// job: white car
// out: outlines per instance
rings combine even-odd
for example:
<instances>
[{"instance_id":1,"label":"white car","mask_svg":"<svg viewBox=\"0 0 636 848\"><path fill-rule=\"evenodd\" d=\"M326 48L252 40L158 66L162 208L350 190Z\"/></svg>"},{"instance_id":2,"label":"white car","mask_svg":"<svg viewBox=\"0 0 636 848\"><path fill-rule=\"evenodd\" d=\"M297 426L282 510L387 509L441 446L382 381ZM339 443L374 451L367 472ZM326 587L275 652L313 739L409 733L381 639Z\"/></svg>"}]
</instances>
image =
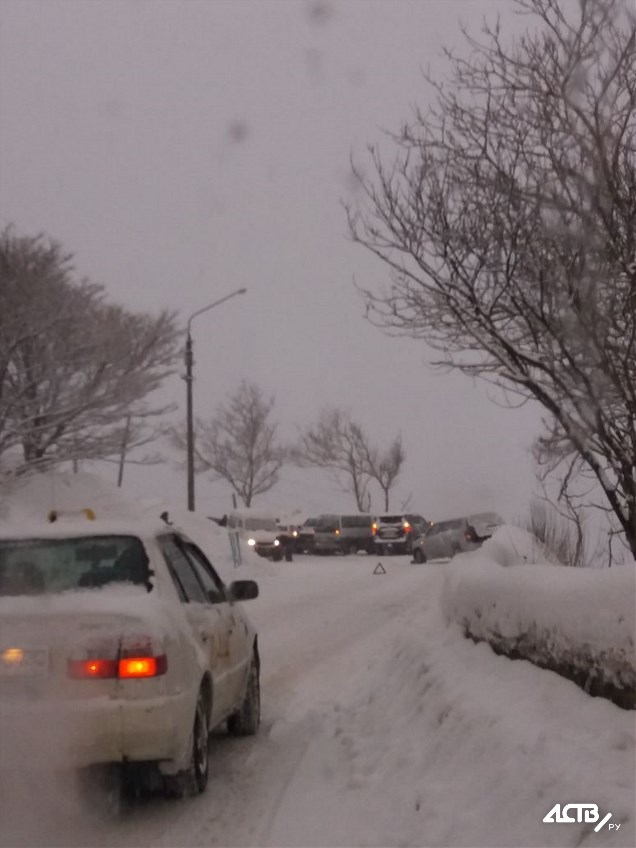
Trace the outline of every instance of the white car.
<instances>
[{"instance_id":1,"label":"white car","mask_svg":"<svg viewBox=\"0 0 636 848\"><path fill-rule=\"evenodd\" d=\"M241 544L247 546L248 550L252 550L260 556L266 558L271 558L277 561L283 558L283 549L278 538L279 532L276 517L270 513L250 508L232 510L228 517L227 527L230 534L234 534Z\"/></svg>"},{"instance_id":2,"label":"white car","mask_svg":"<svg viewBox=\"0 0 636 848\"><path fill-rule=\"evenodd\" d=\"M443 558L451 558L458 553L476 549L503 523L503 519L496 513L475 513L464 517L432 523L426 533L420 536L413 542L412 551L414 563L422 563L430 559Z\"/></svg>"},{"instance_id":3,"label":"white car","mask_svg":"<svg viewBox=\"0 0 636 848\"><path fill-rule=\"evenodd\" d=\"M208 735L224 721L231 735L255 734L260 720L259 658L257 636L237 601L257 597L259 587L252 581L237 581L226 587L201 549L176 527L168 524L115 523L83 519L45 524L19 531L4 526L0 539L0 769L24 762L26 749L45 759L48 767L84 768L105 778L110 799L139 786L163 787L167 794L179 796L204 791L208 780Z\"/></svg>"}]
</instances>

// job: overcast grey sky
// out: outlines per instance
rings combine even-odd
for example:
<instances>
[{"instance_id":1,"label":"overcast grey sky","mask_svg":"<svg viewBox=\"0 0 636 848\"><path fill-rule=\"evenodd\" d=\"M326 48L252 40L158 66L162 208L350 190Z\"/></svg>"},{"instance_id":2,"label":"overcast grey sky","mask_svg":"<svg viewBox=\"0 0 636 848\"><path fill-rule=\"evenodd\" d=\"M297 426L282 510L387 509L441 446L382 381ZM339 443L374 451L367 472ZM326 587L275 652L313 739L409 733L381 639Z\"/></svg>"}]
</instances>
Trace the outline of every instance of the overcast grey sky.
<instances>
[{"instance_id":1,"label":"overcast grey sky","mask_svg":"<svg viewBox=\"0 0 636 848\"><path fill-rule=\"evenodd\" d=\"M426 66L444 69L440 46L461 43L460 19L473 29L498 11L511 31L519 28L512 3L481 0L361 0L310 2L291 0L2 0L0 23L0 225L13 222L22 233L47 232L75 254L78 271L105 285L112 298L138 309L176 308L183 316L243 285L249 292L198 318L194 324L196 413L205 416L246 378L276 397L275 415L283 436L294 437L296 426L311 423L326 404L347 407L380 445L401 432L408 459L394 496L394 507L411 494L411 507L432 519L492 507L512 519L524 510L533 487L533 470L528 451L541 419L536 407L506 412L488 400L488 387L460 375L437 375L426 365L431 353L418 342L387 337L367 323L352 281L382 282L387 269L348 240L342 201L351 197L350 154L362 160L366 144L380 140L384 129L393 129L429 96L420 71ZM282 482L261 503L302 507L308 514L353 506L352 498L336 492L324 474L285 469ZM185 476L170 465L127 471L126 486L136 493L165 489L185 502ZM197 506L210 514L225 511L231 501L227 486L197 480ZM167 386L167 393L184 408L184 384L176 375Z\"/></svg>"}]
</instances>

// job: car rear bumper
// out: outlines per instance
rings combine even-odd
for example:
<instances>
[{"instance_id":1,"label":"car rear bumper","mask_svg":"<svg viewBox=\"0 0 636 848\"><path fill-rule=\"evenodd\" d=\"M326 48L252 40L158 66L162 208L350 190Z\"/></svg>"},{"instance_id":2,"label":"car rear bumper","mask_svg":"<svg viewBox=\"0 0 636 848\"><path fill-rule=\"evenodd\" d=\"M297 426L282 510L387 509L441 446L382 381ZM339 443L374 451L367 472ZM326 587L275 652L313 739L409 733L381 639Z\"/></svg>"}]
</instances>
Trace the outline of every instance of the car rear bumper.
<instances>
[{"instance_id":1,"label":"car rear bumper","mask_svg":"<svg viewBox=\"0 0 636 848\"><path fill-rule=\"evenodd\" d=\"M123 701L104 697L68 702L45 700L34 703L20 701L0 704L0 750L2 754L1 768L39 768L82 767L96 764L129 761L172 760L184 746L183 735L189 733L189 725L184 719L188 712L182 698L165 697L131 701Z\"/></svg>"}]
</instances>

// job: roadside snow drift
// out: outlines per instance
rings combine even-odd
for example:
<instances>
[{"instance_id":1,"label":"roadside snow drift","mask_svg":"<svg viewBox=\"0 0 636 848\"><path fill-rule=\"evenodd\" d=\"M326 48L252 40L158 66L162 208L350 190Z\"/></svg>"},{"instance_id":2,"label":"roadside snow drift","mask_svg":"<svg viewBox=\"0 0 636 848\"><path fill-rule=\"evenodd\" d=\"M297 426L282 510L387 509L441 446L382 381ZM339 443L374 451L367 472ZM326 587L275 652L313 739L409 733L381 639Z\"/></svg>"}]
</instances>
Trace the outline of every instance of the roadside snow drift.
<instances>
[{"instance_id":1,"label":"roadside snow drift","mask_svg":"<svg viewBox=\"0 0 636 848\"><path fill-rule=\"evenodd\" d=\"M526 659L543 668L550 669L575 682L591 694L608 698L626 709L636 708L636 661L634 650L636 595L636 569L631 565L605 569L566 568L547 564L546 552L523 531L503 527L480 550L459 556L449 565L442 595L442 607L447 619L458 623L465 634L474 640L488 642L495 651L514 659Z\"/></svg>"}]
</instances>

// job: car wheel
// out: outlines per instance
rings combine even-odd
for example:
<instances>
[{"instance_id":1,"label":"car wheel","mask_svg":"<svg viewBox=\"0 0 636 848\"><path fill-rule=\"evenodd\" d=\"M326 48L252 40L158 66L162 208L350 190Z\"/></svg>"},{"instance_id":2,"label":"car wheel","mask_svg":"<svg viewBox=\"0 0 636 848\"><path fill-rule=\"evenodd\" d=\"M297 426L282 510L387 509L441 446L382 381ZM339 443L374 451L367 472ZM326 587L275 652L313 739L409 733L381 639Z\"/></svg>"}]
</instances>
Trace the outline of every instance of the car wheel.
<instances>
[{"instance_id":1,"label":"car wheel","mask_svg":"<svg viewBox=\"0 0 636 848\"><path fill-rule=\"evenodd\" d=\"M227 721L228 733L233 736L246 736L256 734L260 723L260 684L259 665L257 657L254 653L250 668L245 696L241 706L238 711L229 717Z\"/></svg>"},{"instance_id":2,"label":"car wheel","mask_svg":"<svg viewBox=\"0 0 636 848\"><path fill-rule=\"evenodd\" d=\"M426 562L426 557L424 553L421 548L416 548L413 553L413 558L416 563L421 564Z\"/></svg>"},{"instance_id":3,"label":"car wheel","mask_svg":"<svg viewBox=\"0 0 636 848\"><path fill-rule=\"evenodd\" d=\"M164 778L165 794L174 798L180 798L203 793L207 786L209 775L209 732L207 711L204 697L201 691L198 696L192 733L190 761L188 767L175 775L169 775Z\"/></svg>"}]
</instances>

